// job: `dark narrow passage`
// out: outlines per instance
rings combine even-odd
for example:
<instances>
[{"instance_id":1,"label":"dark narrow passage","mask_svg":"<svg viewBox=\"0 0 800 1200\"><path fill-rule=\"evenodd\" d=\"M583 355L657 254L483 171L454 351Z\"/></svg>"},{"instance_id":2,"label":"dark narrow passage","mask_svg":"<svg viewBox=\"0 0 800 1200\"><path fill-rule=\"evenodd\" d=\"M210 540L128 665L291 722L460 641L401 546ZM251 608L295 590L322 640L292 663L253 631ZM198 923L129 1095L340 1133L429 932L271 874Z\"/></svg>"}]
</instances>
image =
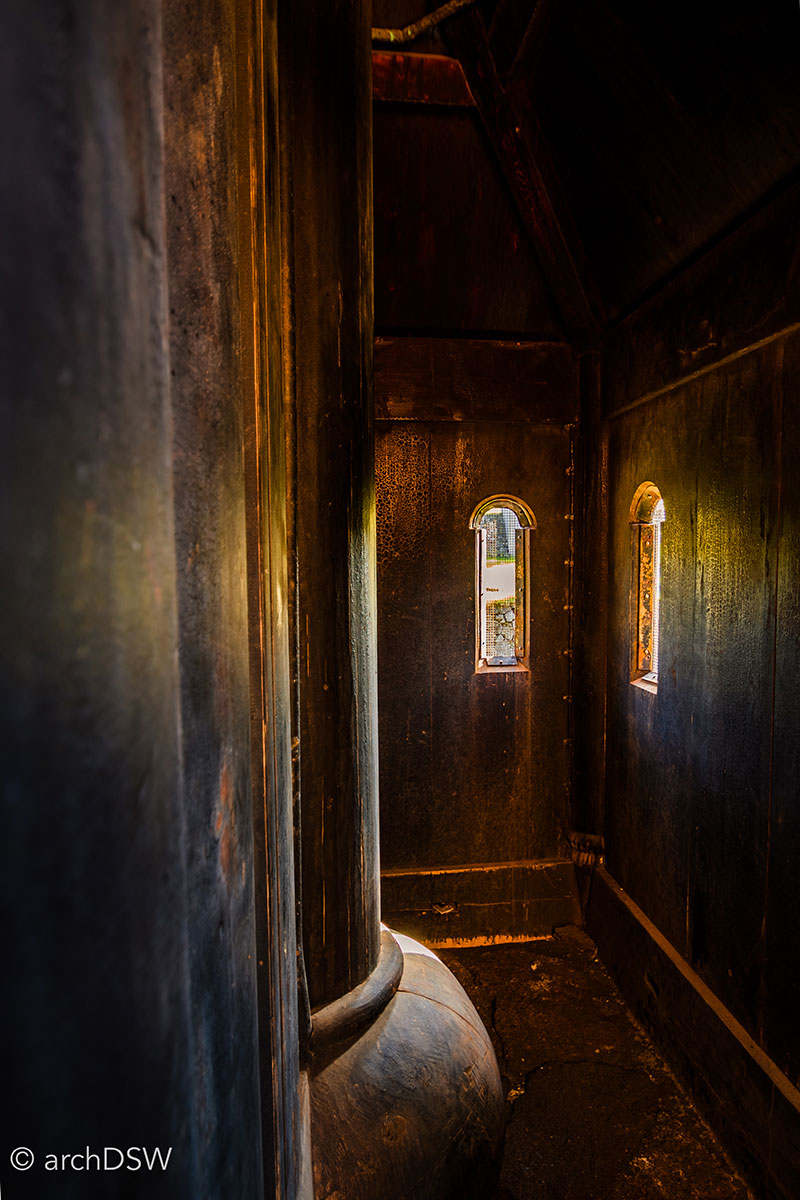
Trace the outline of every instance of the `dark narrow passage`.
<instances>
[{"instance_id":1,"label":"dark narrow passage","mask_svg":"<svg viewBox=\"0 0 800 1200\"><path fill-rule=\"evenodd\" d=\"M466 990L491 1033L506 1092L508 1120L504 1165L494 1200L743 1200L750 1195L712 1134L631 1015L595 950L593 941L576 927L565 927L552 938L484 947L437 951Z\"/></svg>"}]
</instances>

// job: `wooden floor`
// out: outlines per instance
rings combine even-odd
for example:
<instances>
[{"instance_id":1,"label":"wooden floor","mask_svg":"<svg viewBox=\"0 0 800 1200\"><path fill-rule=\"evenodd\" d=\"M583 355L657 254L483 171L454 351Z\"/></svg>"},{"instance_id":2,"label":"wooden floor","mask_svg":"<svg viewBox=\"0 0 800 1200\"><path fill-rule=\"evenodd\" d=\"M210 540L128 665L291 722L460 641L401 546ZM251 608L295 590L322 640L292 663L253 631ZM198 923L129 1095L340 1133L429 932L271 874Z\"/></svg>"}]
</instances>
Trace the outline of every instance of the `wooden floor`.
<instances>
[{"instance_id":1,"label":"wooden floor","mask_svg":"<svg viewBox=\"0 0 800 1200\"><path fill-rule=\"evenodd\" d=\"M571 926L554 937L521 944L438 951L473 1000L493 1039L507 1095L508 1123L504 1164L495 1200L744 1200L751 1194L626 1007L587 936Z\"/></svg>"}]
</instances>

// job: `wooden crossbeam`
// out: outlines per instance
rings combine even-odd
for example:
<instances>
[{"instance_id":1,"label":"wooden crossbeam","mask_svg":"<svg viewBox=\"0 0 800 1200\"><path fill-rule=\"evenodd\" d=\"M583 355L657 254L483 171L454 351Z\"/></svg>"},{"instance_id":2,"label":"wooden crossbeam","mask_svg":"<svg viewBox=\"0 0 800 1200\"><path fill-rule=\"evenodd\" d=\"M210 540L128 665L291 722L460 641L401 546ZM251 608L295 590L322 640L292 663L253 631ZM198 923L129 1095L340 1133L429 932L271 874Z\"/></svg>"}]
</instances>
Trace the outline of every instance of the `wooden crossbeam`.
<instances>
[{"instance_id":1,"label":"wooden crossbeam","mask_svg":"<svg viewBox=\"0 0 800 1200\"><path fill-rule=\"evenodd\" d=\"M387 102L471 107L475 104L460 61L456 58L438 55L387 51L372 51L373 100Z\"/></svg>"}]
</instances>

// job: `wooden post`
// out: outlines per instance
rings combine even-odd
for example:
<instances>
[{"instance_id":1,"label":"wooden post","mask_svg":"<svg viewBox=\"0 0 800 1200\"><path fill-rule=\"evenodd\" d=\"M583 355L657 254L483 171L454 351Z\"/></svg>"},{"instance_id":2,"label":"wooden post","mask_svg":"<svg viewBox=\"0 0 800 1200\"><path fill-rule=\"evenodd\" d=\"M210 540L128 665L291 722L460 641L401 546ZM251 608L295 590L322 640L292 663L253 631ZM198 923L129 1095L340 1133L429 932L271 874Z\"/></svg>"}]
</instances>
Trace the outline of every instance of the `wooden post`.
<instances>
[{"instance_id":1,"label":"wooden post","mask_svg":"<svg viewBox=\"0 0 800 1200\"><path fill-rule=\"evenodd\" d=\"M292 199L291 331L294 339L294 400L289 417L295 469L290 489L295 595L295 680L299 701L296 733L302 836L303 937L312 1009L331 1003L365 980L377 963L380 938L377 835L377 725L375 619L375 512L372 407L372 341L373 337L370 7L366 0L344 0L321 7L312 0L295 0L286 10L282 71L284 138Z\"/></svg>"}]
</instances>

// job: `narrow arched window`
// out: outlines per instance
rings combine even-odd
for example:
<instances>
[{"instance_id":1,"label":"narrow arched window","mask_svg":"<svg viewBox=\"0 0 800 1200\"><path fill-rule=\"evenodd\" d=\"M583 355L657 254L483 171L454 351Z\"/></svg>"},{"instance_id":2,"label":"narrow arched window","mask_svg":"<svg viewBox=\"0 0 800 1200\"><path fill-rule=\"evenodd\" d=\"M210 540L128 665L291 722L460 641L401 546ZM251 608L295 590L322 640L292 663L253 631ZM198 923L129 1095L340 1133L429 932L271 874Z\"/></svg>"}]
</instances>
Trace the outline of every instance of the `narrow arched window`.
<instances>
[{"instance_id":1,"label":"narrow arched window","mask_svg":"<svg viewBox=\"0 0 800 1200\"><path fill-rule=\"evenodd\" d=\"M648 480L637 489L630 509L631 542L631 681L653 690L657 688L659 667L661 599L661 562L662 528L665 517L664 501L656 485Z\"/></svg>"},{"instance_id":2,"label":"narrow arched window","mask_svg":"<svg viewBox=\"0 0 800 1200\"><path fill-rule=\"evenodd\" d=\"M476 534L476 670L526 668L528 660L530 530L536 525L532 511L518 497L495 495L484 500L474 511L470 523Z\"/></svg>"}]
</instances>

